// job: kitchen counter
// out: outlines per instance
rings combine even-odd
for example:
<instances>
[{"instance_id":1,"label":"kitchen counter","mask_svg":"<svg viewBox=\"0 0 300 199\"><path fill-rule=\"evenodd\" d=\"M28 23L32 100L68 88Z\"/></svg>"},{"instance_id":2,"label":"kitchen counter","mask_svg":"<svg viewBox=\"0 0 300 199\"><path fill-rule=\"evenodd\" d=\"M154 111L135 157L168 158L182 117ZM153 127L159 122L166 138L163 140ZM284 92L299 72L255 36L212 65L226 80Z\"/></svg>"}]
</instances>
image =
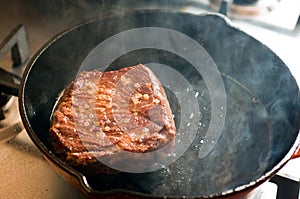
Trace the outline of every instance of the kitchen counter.
<instances>
[{"instance_id":1,"label":"kitchen counter","mask_svg":"<svg viewBox=\"0 0 300 199\"><path fill-rule=\"evenodd\" d=\"M0 187L0 198L7 199L21 199L25 198L48 199L73 198L76 199L85 198L84 195L64 180L52 169L42 156L35 145L31 141L25 130L23 130L13 139L5 143L0 143L0 169L1 173L0 176L1 180ZM14 100L14 106L8 111L13 111L18 108L17 103L17 97Z\"/></svg>"}]
</instances>

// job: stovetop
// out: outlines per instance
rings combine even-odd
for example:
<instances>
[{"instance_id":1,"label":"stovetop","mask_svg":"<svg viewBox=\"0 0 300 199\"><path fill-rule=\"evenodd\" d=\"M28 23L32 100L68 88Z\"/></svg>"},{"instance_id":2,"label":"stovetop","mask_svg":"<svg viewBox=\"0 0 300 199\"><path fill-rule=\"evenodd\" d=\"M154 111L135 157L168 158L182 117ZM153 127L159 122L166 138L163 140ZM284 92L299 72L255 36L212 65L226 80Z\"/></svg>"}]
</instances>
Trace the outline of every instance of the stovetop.
<instances>
[{"instance_id":1,"label":"stovetop","mask_svg":"<svg viewBox=\"0 0 300 199\"><path fill-rule=\"evenodd\" d=\"M0 166L2 183L0 183L0 198L84 198L83 194L62 179L48 164L23 129L16 137L8 142L2 142L0 145ZM21 0L10 0L9 4L4 1L0 1L0 7L4 8L0 14L0 41L7 36L10 31L20 23L24 24L28 36L30 51L30 57L48 40L57 33L80 22L98 15L100 11L95 10L93 6L83 1L73 1L73 7L63 12L58 8L66 6L68 1L53 1L51 9L46 8L50 5L45 5L36 0L23 1ZM233 24L262 42L270 48L287 64L298 83L300 86L300 67L298 66L300 62L299 52L300 42L300 24L297 22L300 10L300 1L288 0L281 0L286 7L283 9L291 8L290 2L299 2L292 9L298 8L298 13L295 19L286 21L282 16L279 21L266 24L265 18L270 18L270 15L266 15L249 19L233 17L229 16ZM290 161L283 169L279 171L278 175L300 182L300 158ZM275 198L274 194L277 190L277 185L268 182L254 194L252 195L252 199ZM192 6L187 6L181 7L181 10L196 13L200 13L207 10L212 11L207 5L207 0L192 0L202 5L197 10ZM11 64L11 58L8 54L0 63L1 67ZM14 109L17 109L17 97L13 98ZM287 15L293 15L289 12L283 11ZM276 10L280 13L283 7ZM101 10L108 8L103 5ZM65 20L57 20L63 18Z\"/></svg>"}]
</instances>

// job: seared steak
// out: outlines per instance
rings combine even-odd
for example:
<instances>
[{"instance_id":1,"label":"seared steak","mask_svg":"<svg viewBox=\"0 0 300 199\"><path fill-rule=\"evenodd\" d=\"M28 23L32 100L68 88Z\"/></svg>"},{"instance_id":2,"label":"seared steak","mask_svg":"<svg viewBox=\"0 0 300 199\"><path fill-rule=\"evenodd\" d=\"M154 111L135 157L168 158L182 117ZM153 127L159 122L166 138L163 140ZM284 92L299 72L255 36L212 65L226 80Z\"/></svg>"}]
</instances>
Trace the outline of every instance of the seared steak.
<instances>
[{"instance_id":1,"label":"seared steak","mask_svg":"<svg viewBox=\"0 0 300 199\"><path fill-rule=\"evenodd\" d=\"M70 165L80 169L89 170L86 172L105 172L111 170L100 163L97 158L102 157L113 157L121 151L127 151L137 153L142 153L154 151L162 147L171 142L175 135L176 130L170 107L165 93L159 81L152 71L141 64L121 69L120 70L101 72L97 70L81 72L77 78L66 88L58 103L52 116L50 135L54 153L56 154Z\"/></svg>"}]
</instances>

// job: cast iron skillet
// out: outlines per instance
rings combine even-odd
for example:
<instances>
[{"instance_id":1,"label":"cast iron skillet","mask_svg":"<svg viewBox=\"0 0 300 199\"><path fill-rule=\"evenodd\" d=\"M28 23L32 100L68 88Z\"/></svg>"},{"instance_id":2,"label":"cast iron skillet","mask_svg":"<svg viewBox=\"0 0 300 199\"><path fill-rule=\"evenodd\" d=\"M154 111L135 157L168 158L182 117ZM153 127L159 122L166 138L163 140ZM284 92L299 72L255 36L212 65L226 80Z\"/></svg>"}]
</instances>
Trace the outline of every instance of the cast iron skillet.
<instances>
[{"instance_id":1,"label":"cast iron skillet","mask_svg":"<svg viewBox=\"0 0 300 199\"><path fill-rule=\"evenodd\" d=\"M51 165L69 182L80 187L89 197L110 197L114 195L132 197L161 197L180 198L184 197L199 198L230 197L240 196L268 179L282 167L291 157L299 142L299 89L295 80L286 66L270 49L253 38L231 25L225 17L215 14L207 14L197 15L175 12L156 11L152 10L123 13L93 20L59 34L52 39L39 50L27 67L22 79L19 100L21 116L25 127L30 137ZM83 61L93 48L111 36L124 31L144 27L157 27L174 30L188 36L199 43L208 53L216 65L221 76L226 94L226 108L224 124L219 138L210 152L204 157L199 158L199 152L213 113L210 94L204 75L199 73L187 59L174 53L159 49L147 48L134 50L118 57L113 61L108 69L140 63L159 63L161 67L167 66L172 67L188 80L194 91L201 114L197 134L187 151L179 158L168 166L156 171L144 173L130 173L122 172L117 174L85 175L68 166L57 158L52 152L49 140L49 129L51 112L59 94L76 76L81 67ZM176 98L166 88L171 107L176 116L176 125L179 121L181 112L180 107L175 104ZM91 70L97 66L89 66ZM166 76L166 80L174 78Z\"/></svg>"}]
</instances>

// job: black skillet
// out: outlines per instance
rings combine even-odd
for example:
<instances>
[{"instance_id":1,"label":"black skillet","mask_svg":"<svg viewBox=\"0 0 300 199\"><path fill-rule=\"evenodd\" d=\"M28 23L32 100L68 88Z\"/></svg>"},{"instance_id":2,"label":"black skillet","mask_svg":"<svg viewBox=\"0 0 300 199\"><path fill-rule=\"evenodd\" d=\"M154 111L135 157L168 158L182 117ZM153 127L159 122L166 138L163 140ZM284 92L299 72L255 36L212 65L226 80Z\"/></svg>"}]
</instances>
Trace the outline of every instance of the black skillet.
<instances>
[{"instance_id":1,"label":"black skillet","mask_svg":"<svg viewBox=\"0 0 300 199\"><path fill-rule=\"evenodd\" d=\"M214 14L195 15L177 12L153 11L139 11L119 14L93 20L73 28L57 35L39 50L28 65L22 79L19 100L20 112L25 127L30 137L48 161L66 180L80 188L90 197L140 197L179 198L188 197L195 198L240 197L270 178L291 158L299 143L299 89L287 66L267 47L247 34L232 26L225 16ZM116 174L86 175L79 172L62 162L52 153L49 138L50 115L60 92L75 78L79 71L97 68L109 70L131 65L141 63L151 66L154 62L158 72L171 67L191 85L196 101L196 107L199 117L196 133L179 127L190 118L183 115L186 110L181 110L180 96L172 92L180 87L182 93L188 92L178 80L178 85L165 86L170 104L175 117L176 126L183 131L178 133L194 134L189 146L178 159L161 169L144 173L135 173L121 172ZM152 27L177 33L190 41L195 41L207 54L195 61L202 64L203 70L199 71L194 62L179 53L153 47L137 48L119 55L107 65L97 65L98 58L90 61L94 57L86 58L99 50L98 45L118 34L128 30L135 30L146 27ZM216 137L207 136L211 120L221 121L222 126ZM156 74L165 85L176 77L169 75ZM214 78L221 83L218 92L211 90ZM167 38L166 43L172 43L176 46L177 38ZM214 110L225 110L218 114L219 118L214 118ZM208 148L207 153L199 155L204 145ZM151 37L163 42L161 34ZM192 54L188 45L181 48ZM219 103L225 107L214 107L214 106ZM221 99L214 102L212 98ZM120 50L125 46L119 45ZM203 60L207 62L207 69ZM206 143L211 140L211 145Z\"/></svg>"}]
</instances>

